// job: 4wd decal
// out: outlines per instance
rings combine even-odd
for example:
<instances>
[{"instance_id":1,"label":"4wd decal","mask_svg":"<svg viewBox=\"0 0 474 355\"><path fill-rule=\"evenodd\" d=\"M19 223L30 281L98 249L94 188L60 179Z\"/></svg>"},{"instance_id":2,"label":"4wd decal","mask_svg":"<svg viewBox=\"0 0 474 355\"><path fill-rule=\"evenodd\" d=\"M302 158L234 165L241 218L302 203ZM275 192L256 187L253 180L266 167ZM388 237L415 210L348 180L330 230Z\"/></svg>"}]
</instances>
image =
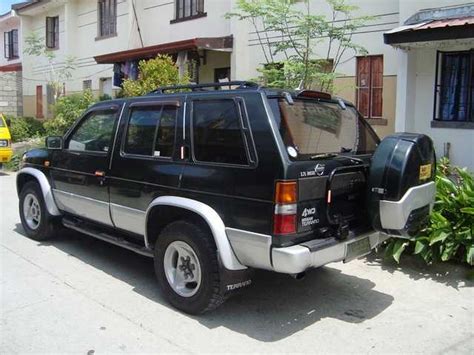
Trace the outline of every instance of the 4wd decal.
<instances>
[{"instance_id":1,"label":"4wd decal","mask_svg":"<svg viewBox=\"0 0 474 355\"><path fill-rule=\"evenodd\" d=\"M307 227L319 223L319 219L314 217L316 217L316 212L317 212L315 207L311 207L313 208L304 208L304 209L301 215L301 217L302 215L301 222L302 227Z\"/></svg>"}]
</instances>

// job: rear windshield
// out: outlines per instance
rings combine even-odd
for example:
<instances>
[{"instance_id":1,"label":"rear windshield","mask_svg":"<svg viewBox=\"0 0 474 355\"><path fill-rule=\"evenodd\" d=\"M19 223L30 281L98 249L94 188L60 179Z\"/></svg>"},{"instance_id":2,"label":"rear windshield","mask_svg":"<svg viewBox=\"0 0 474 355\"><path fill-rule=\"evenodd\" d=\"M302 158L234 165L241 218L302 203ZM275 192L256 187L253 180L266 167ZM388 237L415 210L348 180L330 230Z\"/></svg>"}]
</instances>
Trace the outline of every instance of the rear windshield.
<instances>
[{"instance_id":1,"label":"rear windshield","mask_svg":"<svg viewBox=\"0 0 474 355\"><path fill-rule=\"evenodd\" d=\"M286 100L279 98L269 100L282 138L287 148L292 147L296 149L299 159L305 159L316 154L335 153L343 153L362 154L374 152L379 141L377 136L359 116L356 110L348 105L344 110L338 103L301 99L295 100L292 106Z\"/></svg>"}]
</instances>

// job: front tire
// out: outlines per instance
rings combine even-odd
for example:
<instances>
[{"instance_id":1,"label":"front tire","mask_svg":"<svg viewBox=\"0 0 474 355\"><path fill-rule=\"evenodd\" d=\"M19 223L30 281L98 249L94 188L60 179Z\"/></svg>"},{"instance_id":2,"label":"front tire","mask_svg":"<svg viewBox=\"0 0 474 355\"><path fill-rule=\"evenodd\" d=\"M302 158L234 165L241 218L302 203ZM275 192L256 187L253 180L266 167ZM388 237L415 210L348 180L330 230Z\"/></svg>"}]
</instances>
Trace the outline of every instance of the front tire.
<instances>
[{"instance_id":1,"label":"front tire","mask_svg":"<svg viewBox=\"0 0 474 355\"><path fill-rule=\"evenodd\" d=\"M167 300L176 308L190 314L200 314L214 309L224 302L225 298L221 290L217 251L211 234L195 224L183 221L178 221L170 224L161 232L155 245L154 256L155 273L161 288Z\"/></svg>"},{"instance_id":2,"label":"front tire","mask_svg":"<svg viewBox=\"0 0 474 355\"><path fill-rule=\"evenodd\" d=\"M32 239L38 241L43 241L51 238L55 235L56 229L55 222L52 216L48 213L40 186L37 182L31 181L24 185L21 191L19 201L19 212L22 225L27 236Z\"/></svg>"}]
</instances>

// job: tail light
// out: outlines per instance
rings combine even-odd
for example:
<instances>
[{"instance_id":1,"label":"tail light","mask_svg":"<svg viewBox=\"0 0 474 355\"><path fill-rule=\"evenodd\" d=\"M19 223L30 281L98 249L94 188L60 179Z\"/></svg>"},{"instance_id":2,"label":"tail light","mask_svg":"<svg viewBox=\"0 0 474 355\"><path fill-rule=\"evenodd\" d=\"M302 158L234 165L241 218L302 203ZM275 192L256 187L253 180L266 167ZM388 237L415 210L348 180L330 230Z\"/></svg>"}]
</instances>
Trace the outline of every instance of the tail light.
<instances>
[{"instance_id":1,"label":"tail light","mask_svg":"<svg viewBox=\"0 0 474 355\"><path fill-rule=\"evenodd\" d=\"M296 233L297 217L297 181L280 181L276 183L275 194L275 207L273 223L273 233L278 235L285 234L291 234Z\"/></svg>"}]
</instances>

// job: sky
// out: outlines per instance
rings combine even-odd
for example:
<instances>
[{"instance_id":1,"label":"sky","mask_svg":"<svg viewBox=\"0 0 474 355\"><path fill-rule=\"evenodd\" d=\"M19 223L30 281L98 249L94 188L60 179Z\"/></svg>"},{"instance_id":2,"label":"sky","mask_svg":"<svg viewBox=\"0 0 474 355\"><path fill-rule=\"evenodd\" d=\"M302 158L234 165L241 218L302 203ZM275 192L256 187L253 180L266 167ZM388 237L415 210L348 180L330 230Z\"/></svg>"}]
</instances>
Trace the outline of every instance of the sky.
<instances>
[{"instance_id":1,"label":"sky","mask_svg":"<svg viewBox=\"0 0 474 355\"><path fill-rule=\"evenodd\" d=\"M25 1L26 0L0 0L0 14L3 14L11 10L11 5L17 3Z\"/></svg>"}]
</instances>

